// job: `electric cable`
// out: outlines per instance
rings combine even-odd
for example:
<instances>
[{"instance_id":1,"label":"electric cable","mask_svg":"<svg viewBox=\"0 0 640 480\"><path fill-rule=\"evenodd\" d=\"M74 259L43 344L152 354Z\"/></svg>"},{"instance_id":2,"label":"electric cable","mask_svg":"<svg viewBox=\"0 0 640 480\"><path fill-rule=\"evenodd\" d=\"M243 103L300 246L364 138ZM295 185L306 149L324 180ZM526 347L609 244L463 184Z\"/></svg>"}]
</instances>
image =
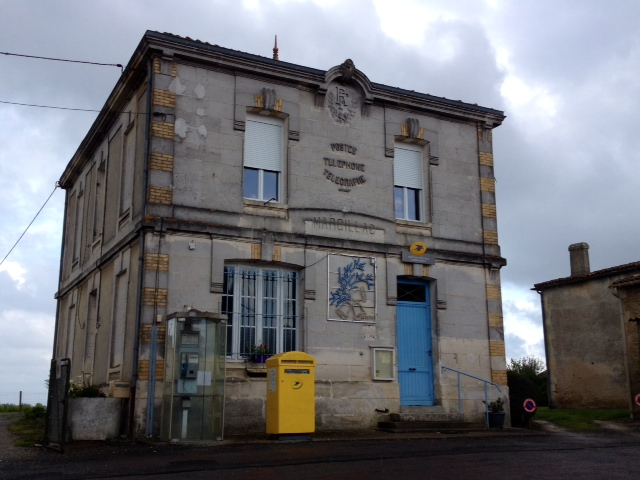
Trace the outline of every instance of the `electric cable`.
<instances>
[{"instance_id":1,"label":"electric cable","mask_svg":"<svg viewBox=\"0 0 640 480\"><path fill-rule=\"evenodd\" d=\"M33 107L51 109L64 110L101 113L103 110L91 109L87 109L67 107L63 107L44 105L23 103L0 100L0 104L5 104L21 106ZM174 116L176 115L171 113L157 112L144 112L122 111L118 112L118 114L145 115L151 115L155 117L161 117Z\"/></svg>"},{"instance_id":2,"label":"electric cable","mask_svg":"<svg viewBox=\"0 0 640 480\"><path fill-rule=\"evenodd\" d=\"M39 59L54 61L58 61L65 62L86 64L102 66L113 66L121 68L121 73L123 72L124 68L122 64L118 64L104 63L85 61L65 59L38 56L5 52L0 52L0 54L11 56L15 56L28 58Z\"/></svg>"},{"instance_id":3,"label":"electric cable","mask_svg":"<svg viewBox=\"0 0 640 480\"><path fill-rule=\"evenodd\" d=\"M38 211L34 217L21 235L5 256L0 263L0 267L15 248L39 215L46 205L55 192L59 188L59 184L57 181L54 189L49 196L42 206Z\"/></svg>"},{"instance_id":4,"label":"electric cable","mask_svg":"<svg viewBox=\"0 0 640 480\"><path fill-rule=\"evenodd\" d=\"M99 112L102 110L88 109L75 108L67 107L62 107L42 105L35 104L31 104L15 102L4 101L0 100L0 103L13 105L33 107L53 109L66 110L76 111L93 112ZM127 112L122 112L125 113Z\"/></svg>"}]
</instances>

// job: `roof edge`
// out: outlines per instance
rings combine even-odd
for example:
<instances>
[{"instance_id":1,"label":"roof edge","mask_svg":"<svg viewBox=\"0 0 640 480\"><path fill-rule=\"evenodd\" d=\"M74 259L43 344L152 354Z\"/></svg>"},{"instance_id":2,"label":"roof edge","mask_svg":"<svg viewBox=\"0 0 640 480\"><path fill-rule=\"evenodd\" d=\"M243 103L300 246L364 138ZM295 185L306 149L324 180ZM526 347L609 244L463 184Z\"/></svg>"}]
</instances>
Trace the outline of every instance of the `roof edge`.
<instances>
[{"instance_id":1,"label":"roof edge","mask_svg":"<svg viewBox=\"0 0 640 480\"><path fill-rule=\"evenodd\" d=\"M552 280L535 284L531 290L540 291L546 289L569 284L585 282L592 279L606 277L620 274L637 269L640 273L640 261L638 261L604 269L577 276L565 277Z\"/></svg>"}]
</instances>

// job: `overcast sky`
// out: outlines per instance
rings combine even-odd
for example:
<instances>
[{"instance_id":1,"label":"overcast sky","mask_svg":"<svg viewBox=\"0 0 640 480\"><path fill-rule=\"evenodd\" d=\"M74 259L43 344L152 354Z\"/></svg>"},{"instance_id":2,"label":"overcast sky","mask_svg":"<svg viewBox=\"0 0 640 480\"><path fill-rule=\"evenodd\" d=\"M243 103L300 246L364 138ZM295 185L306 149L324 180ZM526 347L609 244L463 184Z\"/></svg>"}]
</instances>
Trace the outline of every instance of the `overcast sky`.
<instances>
[{"instance_id":1,"label":"overcast sky","mask_svg":"<svg viewBox=\"0 0 640 480\"><path fill-rule=\"evenodd\" d=\"M97 113L14 105L8 102L81 109L100 110L119 77L120 68L31 59L7 53L106 63L126 64L146 30L167 32L270 58L277 33L281 60L326 70L350 58L371 81L502 110L508 117L493 133L500 246L509 264L502 269L503 301L508 358L518 358L529 354L544 358L539 296L530 290L534 283L569 276L568 245L579 242L589 243L592 271L639 260L640 225L636 191L640 183L640 81L640 1L630 0L342 0L137 0L84 1L23 0L0 3L0 256L2 260L53 191L57 180L95 118ZM28 232L0 267L0 393L44 392L52 350L64 201L64 192L58 189Z\"/></svg>"}]
</instances>

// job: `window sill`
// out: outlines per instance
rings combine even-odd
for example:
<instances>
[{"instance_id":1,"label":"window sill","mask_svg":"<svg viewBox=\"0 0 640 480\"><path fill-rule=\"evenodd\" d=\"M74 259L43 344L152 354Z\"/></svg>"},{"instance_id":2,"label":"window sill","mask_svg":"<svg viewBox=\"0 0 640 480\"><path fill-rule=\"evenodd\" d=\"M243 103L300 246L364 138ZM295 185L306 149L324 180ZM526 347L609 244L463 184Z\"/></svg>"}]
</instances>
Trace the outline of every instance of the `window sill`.
<instances>
[{"instance_id":1,"label":"window sill","mask_svg":"<svg viewBox=\"0 0 640 480\"><path fill-rule=\"evenodd\" d=\"M244 213L250 215L268 216L271 217L286 219L288 218L288 205L277 203L267 203L260 201L244 199Z\"/></svg>"},{"instance_id":2,"label":"window sill","mask_svg":"<svg viewBox=\"0 0 640 480\"><path fill-rule=\"evenodd\" d=\"M245 367L246 372L249 377L266 377L267 373L266 364L259 364L248 362Z\"/></svg>"},{"instance_id":3,"label":"window sill","mask_svg":"<svg viewBox=\"0 0 640 480\"><path fill-rule=\"evenodd\" d=\"M396 231L399 233L418 234L422 235L431 236L432 234L432 225L429 223L424 223L412 221L402 220L396 220Z\"/></svg>"},{"instance_id":4,"label":"window sill","mask_svg":"<svg viewBox=\"0 0 640 480\"><path fill-rule=\"evenodd\" d=\"M241 360L231 360L227 359L226 366L227 372L227 376L239 378L254 377L266 377L267 371L266 364L257 364Z\"/></svg>"},{"instance_id":5,"label":"window sill","mask_svg":"<svg viewBox=\"0 0 640 480\"><path fill-rule=\"evenodd\" d=\"M119 228L122 228L125 223L130 220L130 208L128 208L120 215L119 220Z\"/></svg>"}]
</instances>

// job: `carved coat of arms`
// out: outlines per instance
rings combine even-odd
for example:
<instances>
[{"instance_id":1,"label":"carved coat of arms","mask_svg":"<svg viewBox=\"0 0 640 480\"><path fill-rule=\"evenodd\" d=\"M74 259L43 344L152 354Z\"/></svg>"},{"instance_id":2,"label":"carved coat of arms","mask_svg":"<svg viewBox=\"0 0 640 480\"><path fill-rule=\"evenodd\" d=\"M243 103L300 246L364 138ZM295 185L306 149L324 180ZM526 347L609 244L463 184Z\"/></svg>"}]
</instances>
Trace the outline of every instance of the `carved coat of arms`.
<instances>
[{"instance_id":1,"label":"carved coat of arms","mask_svg":"<svg viewBox=\"0 0 640 480\"><path fill-rule=\"evenodd\" d=\"M339 84L334 84L328 91L326 96L327 106L332 117L338 124L348 125L359 112L360 108L359 92L351 86Z\"/></svg>"}]
</instances>

